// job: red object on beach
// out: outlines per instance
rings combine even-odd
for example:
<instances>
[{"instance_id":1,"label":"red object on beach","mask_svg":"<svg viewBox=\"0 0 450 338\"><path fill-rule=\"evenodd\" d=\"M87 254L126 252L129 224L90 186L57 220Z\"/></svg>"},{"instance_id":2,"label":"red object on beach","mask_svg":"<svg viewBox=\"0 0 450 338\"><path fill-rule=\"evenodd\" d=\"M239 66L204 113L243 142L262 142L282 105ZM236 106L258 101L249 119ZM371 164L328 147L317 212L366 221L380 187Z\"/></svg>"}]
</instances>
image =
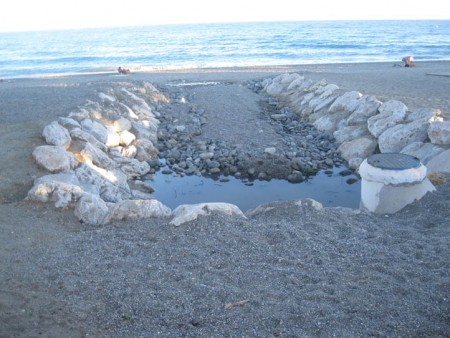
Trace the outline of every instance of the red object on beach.
<instances>
[{"instance_id":1,"label":"red object on beach","mask_svg":"<svg viewBox=\"0 0 450 338\"><path fill-rule=\"evenodd\" d=\"M119 66L118 69L119 74L123 74L125 75L130 74L130 70L129 69L125 69Z\"/></svg>"}]
</instances>

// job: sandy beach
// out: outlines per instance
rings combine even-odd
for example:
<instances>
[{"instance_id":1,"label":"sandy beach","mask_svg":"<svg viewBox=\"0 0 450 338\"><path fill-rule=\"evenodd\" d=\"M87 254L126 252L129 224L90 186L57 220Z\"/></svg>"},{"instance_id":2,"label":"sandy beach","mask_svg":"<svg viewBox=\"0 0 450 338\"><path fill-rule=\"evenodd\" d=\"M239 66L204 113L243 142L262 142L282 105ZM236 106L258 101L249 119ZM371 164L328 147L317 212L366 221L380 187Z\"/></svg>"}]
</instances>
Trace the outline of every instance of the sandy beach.
<instances>
[{"instance_id":1,"label":"sandy beach","mask_svg":"<svg viewBox=\"0 0 450 338\"><path fill-rule=\"evenodd\" d=\"M226 101L235 100L251 107L257 107L259 97L244 85L249 81L260 80L288 72L296 72L314 80L325 79L346 91L356 90L377 96L380 101L401 100L409 109L434 108L450 114L450 61L418 62L415 68L397 67L390 63L339 64L185 70L125 75L99 74L51 78L5 80L0 82L0 136L2 145L0 152L0 337L128 337L295 336L421 336L446 337L450 331L449 236L450 184L440 186L436 192L390 216L369 214L358 210L335 208L319 209L304 203L288 202L273 204L274 208L244 219L215 214L175 227L166 219L114 222L99 228L80 224L71 210L60 210L50 206L24 201L34 179L47 173L33 162L31 153L36 146L44 144L41 130L58 117L67 115L114 84L150 82L160 89L173 82L215 81L220 83L209 98L207 89L192 99L196 105L226 114ZM247 118L244 113L241 118L234 116L236 126ZM212 136L221 126L209 130Z\"/></svg>"}]
</instances>

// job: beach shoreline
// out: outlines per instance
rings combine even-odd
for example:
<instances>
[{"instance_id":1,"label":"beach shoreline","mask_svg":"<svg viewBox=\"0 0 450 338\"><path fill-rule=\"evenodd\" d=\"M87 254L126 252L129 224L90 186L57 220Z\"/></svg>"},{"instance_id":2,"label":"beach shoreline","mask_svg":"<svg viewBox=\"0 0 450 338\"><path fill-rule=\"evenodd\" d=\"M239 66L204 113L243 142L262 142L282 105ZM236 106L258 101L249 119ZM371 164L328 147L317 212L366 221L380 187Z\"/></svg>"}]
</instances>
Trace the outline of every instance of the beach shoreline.
<instances>
[{"instance_id":1,"label":"beach shoreline","mask_svg":"<svg viewBox=\"0 0 450 338\"><path fill-rule=\"evenodd\" d=\"M396 99L405 103L409 109L436 108L450 114L449 77L426 74L450 74L450 61L418 62L415 68L394 67L392 63L334 64L170 71L162 71L121 76L114 74L88 75L4 81L0 83L1 142L0 157L2 172L0 178L0 241L1 271L0 336L134 336L154 332L156 336L247 335L340 335L344 336L385 335L445 335L450 328L448 318L448 247L449 185L389 218L341 208L317 208L292 202L276 203L270 209L247 219L214 214L178 227L170 226L167 219L114 222L101 228L93 228L79 223L72 211L24 201L34 179L47 174L32 161L31 153L36 146L44 144L41 134L44 127L61 116L66 116L88 100L93 100L112 84L148 81L156 86L184 82L211 81L239 84L271 77L287 72L297 72L315 81L325 79L346 91L356 90L376 96L381 100Z\"/></svg>"}]
</instances>

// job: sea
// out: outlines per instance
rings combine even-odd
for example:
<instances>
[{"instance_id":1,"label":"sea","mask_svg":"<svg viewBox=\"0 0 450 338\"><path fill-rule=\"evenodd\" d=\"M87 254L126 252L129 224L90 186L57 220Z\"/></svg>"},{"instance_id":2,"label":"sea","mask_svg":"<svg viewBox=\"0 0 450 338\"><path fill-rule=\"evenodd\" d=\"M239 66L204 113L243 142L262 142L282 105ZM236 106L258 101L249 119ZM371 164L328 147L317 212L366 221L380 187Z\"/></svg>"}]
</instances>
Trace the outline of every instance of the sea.
<instances>
[{"instance_id":1,"label":"sea","mask_svg":"<svg viewBox=\"0 0 450 338\"><path fill-rule=\"evenodd\" d=\"M442 21L317 21L238 23L194 24L86 29L74 30L22 32L0 32L0 79L6 79L90 73L104 73L113 72L120 66L136 71L145 71L199 68L310 64L320 63L401 62L402 56L411 55L418 61L450 60L450 20Z\"/></svg>"}]
</instances>

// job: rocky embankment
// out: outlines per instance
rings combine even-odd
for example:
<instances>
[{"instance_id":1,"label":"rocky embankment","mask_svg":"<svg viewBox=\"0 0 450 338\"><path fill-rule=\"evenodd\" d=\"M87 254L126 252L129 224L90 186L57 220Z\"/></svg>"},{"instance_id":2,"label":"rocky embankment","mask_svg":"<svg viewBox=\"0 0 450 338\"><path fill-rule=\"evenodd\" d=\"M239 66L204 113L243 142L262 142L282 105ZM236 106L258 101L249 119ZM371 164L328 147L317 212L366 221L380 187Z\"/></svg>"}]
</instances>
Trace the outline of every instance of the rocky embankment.
<instances>
[{"instance_id":1,"label":"rocky embankment","mask_svg":"<svg viewBox=\"0 0 450 338\"><path fill-rule=\"evenodd\" d=\"M230 113L225 119L234 119L227 130L215 121L213 115L193 104L176 89L167 87L161 92L149 83L123 83L98 94L97 102L90 101L66 117L61 117L44 128L43 137L47 145L38 146L33 152L33 157L38 165L48 170L52 174L37 178L28 194L28 199L43 202L52 202L56 207L73 208L80 221L94 225L102 224L119 219L175 216L172 224L179 224L195 215L215 210L245 216L233 205L203 205L199 208L178 208L173 211L151 197L152 187L140 180L166 166L163 171L177 175L233 175L244 180L280 178L299 183L320 169L332 168L347 161L355 170L363 159L376 152L402 152L416 156L437 171L448 161L450 142L450 126L449 115L434 109L421 109L412 113L399 101L380 102L375 97L357 92L342 93L338 87L323 80L315 83L298 74L284 74L272 79L247 84L253 93L262 93L259 108L253 111L252 122L244 122L238 112ZM214 137L216 133L225 134L232 137Z\"/></svg>"},{"instance_id":2,"label":"rocky embankment","mask_svg":"<svg viewBox=\"0 0 450 338\"><path fill-rule=\"evenodd\" d=\"M431 108L422 108L411 112L404 103L393 99L383 103L372 95L364 95L357 91L343 93L336 84L329 84L324 80L315 82L296 73L292 74L283 74L275 78L264 81L263 90L273 97L278 99L281 107L288 107L303 120L313 124L319 131L332 133L339 147L338 151L353 169L357 169L363 160L375 152L387 153L403 153L417 157L433 171L450 171L450 113Z\"/></svg>"}]
</instances>

